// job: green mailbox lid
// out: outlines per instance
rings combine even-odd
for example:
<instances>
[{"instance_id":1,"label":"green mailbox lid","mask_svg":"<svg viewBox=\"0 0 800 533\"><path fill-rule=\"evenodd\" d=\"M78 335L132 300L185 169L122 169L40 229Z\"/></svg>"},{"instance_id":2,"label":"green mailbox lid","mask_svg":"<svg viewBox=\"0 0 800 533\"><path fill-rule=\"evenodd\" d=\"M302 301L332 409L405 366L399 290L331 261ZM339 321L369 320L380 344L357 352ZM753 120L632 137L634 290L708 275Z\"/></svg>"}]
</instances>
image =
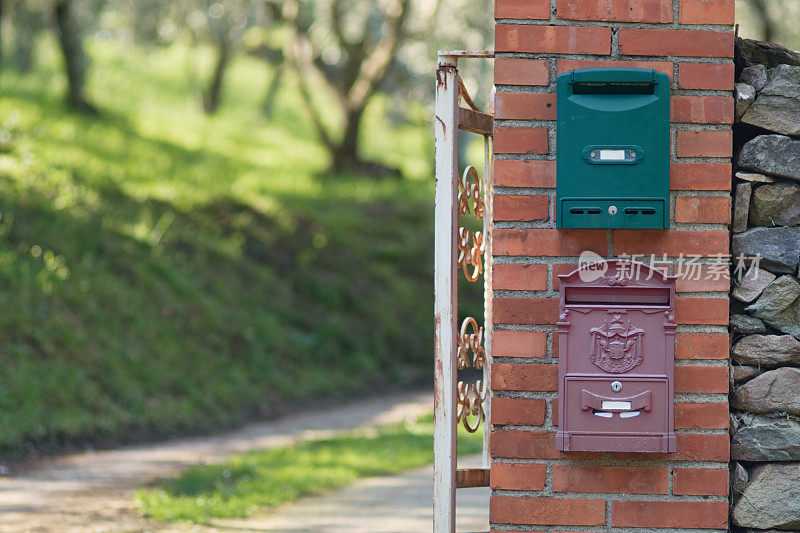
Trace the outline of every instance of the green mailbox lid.
<instances>
[{"instance_id":1,"label":"green mailbox lid","mask_svg":"<svg viewBox=\"0 0 800 533\"><path fill-rule=\"evenodd\" d=\"M630 69L612 68L574 70L560 75L557 80L557 154L556 221L559 228L665 228L669 227L670 77L651 69Z\"/></svg>"},{"instance_id":2,"label":"green mailbox lid","mask_svg":"<svg viewBox=\"0 0 800 533\"><path fill-rule=\"evenodd\" d=\"M652 69L633 69L611 68L605 68L601 69L591 69L573 70L568 73L571 83L604 83L602 84L615 83L629 84L636 83L656 83L656 76L658 73Z\"/></svg>"}]
</instances>

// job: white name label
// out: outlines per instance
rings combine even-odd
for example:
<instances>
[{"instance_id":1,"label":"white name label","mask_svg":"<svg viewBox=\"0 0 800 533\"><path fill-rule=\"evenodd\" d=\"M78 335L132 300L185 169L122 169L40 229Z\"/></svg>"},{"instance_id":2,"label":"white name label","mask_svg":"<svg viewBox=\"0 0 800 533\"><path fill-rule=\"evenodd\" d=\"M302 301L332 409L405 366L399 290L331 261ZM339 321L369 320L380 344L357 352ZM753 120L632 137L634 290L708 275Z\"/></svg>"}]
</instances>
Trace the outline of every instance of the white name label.
<instances>
[{"instance_id":1,"label":"white name label","mask_svg":"<svg viewBox=\"0 0 800 533\"><path fill-rule=\"evenodd\" d=\"M631 402L625 401L602 401L602 409L605 410L607 409L612 410L631 410Z\"/></svg>"},{"instance_id":2,"label":"white name label","mask_svg":"<svg viewBox=\"0 0 800 533\"><path fill-rule=\"evenodd\" d=\"M626 159L626 155L625 150L614 150L600 149L600 161L620 161Z\"/></svg>"}]
</instances>

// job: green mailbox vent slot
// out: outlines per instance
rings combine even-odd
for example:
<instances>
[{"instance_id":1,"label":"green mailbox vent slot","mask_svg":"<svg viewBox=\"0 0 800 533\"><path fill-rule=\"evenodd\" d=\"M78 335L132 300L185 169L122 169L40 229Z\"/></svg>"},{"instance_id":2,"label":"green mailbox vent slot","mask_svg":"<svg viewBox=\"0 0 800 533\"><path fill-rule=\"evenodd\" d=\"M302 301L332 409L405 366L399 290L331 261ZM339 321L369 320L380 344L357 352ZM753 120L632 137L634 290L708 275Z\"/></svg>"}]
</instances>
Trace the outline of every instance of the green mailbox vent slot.
<instances>
[{"instance_id":1,"label":"green mailbox vent slot","mask_svg":"<svg viewBox=\"0 0 800 533\"><path fill-rule=\"evenodd\" d=\"M669 227L670 101L670 77L650 69L586 69L570 71L559 76L557 82L557 155L556 224L561 228L610 228L661 229Z\"/></svg>"}]
</instances>

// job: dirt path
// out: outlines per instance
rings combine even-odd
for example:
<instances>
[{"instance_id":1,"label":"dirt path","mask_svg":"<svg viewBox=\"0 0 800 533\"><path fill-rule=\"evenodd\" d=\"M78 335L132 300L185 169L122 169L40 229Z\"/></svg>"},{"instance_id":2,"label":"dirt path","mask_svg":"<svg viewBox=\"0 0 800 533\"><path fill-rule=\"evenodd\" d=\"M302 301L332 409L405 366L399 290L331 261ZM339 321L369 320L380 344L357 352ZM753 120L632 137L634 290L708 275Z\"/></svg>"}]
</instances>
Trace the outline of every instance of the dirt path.
<instances>
[{"instance_id":1,"label":"dirt path","mask_svg":"<svg viewBox=\"0 0 800 533\"><path fill-rule=\"evenodd\" d=\"M160 525L138 516L132 504L132 496L136 489L158 477L174 475L189 465L219 461L234 453L288 444L298 437L321 438L341 430L392 423L430 412L432 408L432 395L426 392L369 399L253 425L222 435L184 439L108 451L78 454L42 461L22 473L0 478L0 531L81 532L197 531L210 529ZM241 530L242 525L219 525L221 530Z\"/></svg>"},{"instance_id":2,"label":"dirt path","mask_svg":"<svg viewBox=\"0 0 800 533\"><path fill-rule=\"evenodd\" d=\"M328 494L301 499L295 503L281 507L268 514L240 520L219 520L212 523L218 531L304 533L413 533L430 531L432 524L432 467L428 466L399 476L364 479L345 489ZM461 489L457 493L457 531L489 531L488 515L490 490L486 488ZM479 466L480 455L460 459L460 465Z\"/></svg>"}]
</instances>

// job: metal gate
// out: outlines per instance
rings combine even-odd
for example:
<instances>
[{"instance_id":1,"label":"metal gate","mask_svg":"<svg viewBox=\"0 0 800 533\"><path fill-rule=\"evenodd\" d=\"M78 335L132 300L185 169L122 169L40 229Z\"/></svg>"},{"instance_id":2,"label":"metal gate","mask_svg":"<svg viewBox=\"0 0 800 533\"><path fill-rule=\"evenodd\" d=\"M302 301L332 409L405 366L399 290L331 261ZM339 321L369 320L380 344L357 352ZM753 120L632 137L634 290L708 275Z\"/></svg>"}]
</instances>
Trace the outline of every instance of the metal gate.
<instances>
[{"instance_id":1,"label":"metal gate","mask_svg":"<svg viewBox=\"0 0 800 533\"><path fill-rule=\"evenodd\" d=\"M474 104L459 75L457 65L459 58L494 58L493 51L448 51L439 53L436 76L435 133L435 297L434 320L435 327L434 408L434 505L433 527L434 533L451 533L455 531L456 488L489 486L489 426L490 402L489 385L491 364L492 180L492 138L493 116L483 112ZM484 281L484 327L480 327L474 317L464 317L459 324L458 307L458 284L459 270L468 282ZM459 469L457 463L457 428L460 423L469 432L483 431L483 459L481 468ZM483 179L472 165L459 172L458 129L484 136L484 160ZM460 216L472 215L483 222L483 231L472 231L460 225ZM482 372L481 379L473 382L459 381L458 371L470 368Z\"/></svg>"}]
</instances>

